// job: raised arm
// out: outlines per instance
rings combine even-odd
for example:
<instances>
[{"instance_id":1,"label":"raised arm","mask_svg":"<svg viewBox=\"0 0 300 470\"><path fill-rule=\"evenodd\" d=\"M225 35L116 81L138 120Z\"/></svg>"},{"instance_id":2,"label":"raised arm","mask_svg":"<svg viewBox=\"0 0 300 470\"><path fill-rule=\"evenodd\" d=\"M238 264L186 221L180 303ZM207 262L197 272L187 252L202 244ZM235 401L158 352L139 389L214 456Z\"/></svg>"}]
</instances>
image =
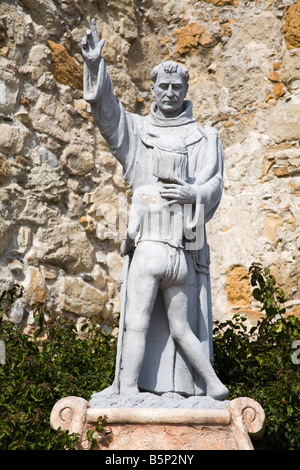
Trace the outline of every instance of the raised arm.
<instances>
[{"instance_id":1,"label":"raised arm","mask_svg":"<svg viewBox=\"0 0 300 470\"><path fill-rule=\"evenodd\" d=\"M96 27L96 23L95 19L91 19L91 29L86 31L86 36L82 38L81 45L82 52L84 59L84 96L85 100L92 103L98 100L101 93L101 89L99 79L100 64L103 60L101 54L102 49L105 43L103 38L100 42L98 35Z\"/></svg>"},{"instance_id":2,"label":"raised arm","mask_svg":"<svg viewBox=\"0 0 300 470\"><path fill-rule=\"evenodd\" d=\"M128 115L114 93L112 84L109 76L101 53L105 40L99 40L97 32L95 19L91 19L91 29L86 31L86 35L82 40L81 45L84 62L84 74L83 78L84 90L84 99L91 104L91 109L94 120L113 154L125 169L128 152L129 139L128 130Z\"/></svg>"}]
</instances>

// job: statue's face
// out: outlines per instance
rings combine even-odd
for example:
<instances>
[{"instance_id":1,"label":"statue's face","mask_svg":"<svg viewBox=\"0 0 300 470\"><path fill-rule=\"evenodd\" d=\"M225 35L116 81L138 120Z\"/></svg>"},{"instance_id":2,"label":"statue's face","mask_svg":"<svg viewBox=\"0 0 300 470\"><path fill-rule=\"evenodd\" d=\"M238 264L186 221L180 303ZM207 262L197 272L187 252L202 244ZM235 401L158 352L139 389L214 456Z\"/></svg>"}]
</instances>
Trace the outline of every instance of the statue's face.
<instances>
[{"instance_id":1,"label":"statue's face","mask_svg":"<svg viewBox=\"0 0 300 470\"><path fill-rule=\"evenodd\" d=\"M152 93L156 100L159 112L166 118L171 117L176 117L182 112L182 108L183 102L187 92L188 86L179 72L169 74L162 69L158 71L156 81L151 87Z\"/></svg>"}]
</instances>

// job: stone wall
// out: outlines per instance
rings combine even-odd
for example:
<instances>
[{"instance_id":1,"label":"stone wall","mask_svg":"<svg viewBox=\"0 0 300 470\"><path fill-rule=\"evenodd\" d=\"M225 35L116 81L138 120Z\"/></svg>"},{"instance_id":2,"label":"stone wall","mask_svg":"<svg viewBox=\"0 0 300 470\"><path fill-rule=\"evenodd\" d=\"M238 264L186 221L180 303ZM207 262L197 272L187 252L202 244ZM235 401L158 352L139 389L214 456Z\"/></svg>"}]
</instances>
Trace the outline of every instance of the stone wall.
<instances>
[{"instance_id":1,"label":"stone wall","mask_svg":"<svg viewBox=\"0 0 300 470\"><path fill-rule=\"evenodd\" d=\"M260 312L251 299L247 270L253 261L259 261L269 267L288 294L288 310L296 314L300 312L299 283L299 262L300 148L300 1L292 0L120 0L1 0L0 8L0 291L17 282L26 287L26 296L13 307L12 319L18 323L31 324L34 301L47 301L54 312L68 314L80 322L87 317L96 316L101 324L111 325L119 312L119 294L122 263L119 248L125 229L127 209L130 204L130 192L122 178L121 168L111 155L93 123L89 107L82 97L82 62L80 43L92 17L96 18L99 31L106 42L103 52L118 97L129 111L147 115L151 102L149 75L152 67L161 61L171 58L185 64L191 75L189 97L194 102L194 113L199 122L214 125L218 130L225 149L225 187L223 199L215 217L208 225L212 264L212 290L215 319L225 318L236 312L245 312L252 323Z\"/></svg>"}]
</instances>

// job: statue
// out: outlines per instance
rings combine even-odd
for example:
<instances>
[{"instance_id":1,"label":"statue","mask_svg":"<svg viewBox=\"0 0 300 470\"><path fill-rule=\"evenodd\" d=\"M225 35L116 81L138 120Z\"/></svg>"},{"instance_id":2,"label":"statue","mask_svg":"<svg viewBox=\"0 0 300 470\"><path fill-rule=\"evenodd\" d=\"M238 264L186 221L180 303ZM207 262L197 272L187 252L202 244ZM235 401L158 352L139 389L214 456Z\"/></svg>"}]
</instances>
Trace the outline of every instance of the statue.
<instances>
[{"instance_id":1,"label":"statue","mask_svg":"<svg viewBox=\"0 0 300 470\"><path fill-rule=\"evenodd\" d=\"M188 88L189 73L183 66L172 61L163 62L152 70L152 94L156 101L152 105L150 114L145 117L126 112L114 93L101 52L105 41L98 38L95 19L81 44L84 61L84 99L91 104L92 115L111 152L123 166L123 176L133 191L133 197L128 229L121 250L125 257L124 274L121 295L121 311L115 379L113 385L99 394L119 394L130 396L143 392L158 394L175 392L184 396L206 395L218 400L224 400L229 392L218 378L212 366L212 320L209 266L210 262L209 247L206 240L205 223L212 218L219 204L223 188L223 150L216 131L208 126L199 126L192 115L192 102L185 100Z\"/></svg>"}]
</instances>

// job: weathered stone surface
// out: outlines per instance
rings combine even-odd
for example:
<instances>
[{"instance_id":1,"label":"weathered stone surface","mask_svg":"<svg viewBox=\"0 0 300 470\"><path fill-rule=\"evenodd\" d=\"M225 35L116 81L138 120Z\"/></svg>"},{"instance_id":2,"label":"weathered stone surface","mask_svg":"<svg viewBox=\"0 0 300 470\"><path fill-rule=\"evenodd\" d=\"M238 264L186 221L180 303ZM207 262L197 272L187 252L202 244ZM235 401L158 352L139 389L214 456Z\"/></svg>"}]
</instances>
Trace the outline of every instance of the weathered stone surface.
<instances>
[{"instance_id":1,"label":"weathered stone surface","mask_svg":"<svg viewBox=\"0 0 300 470\"><path fill-rule=\"evenodd\" d=\"M54 218L49 221L46 227L40 227L33 240L33 250L37 259L42 262L48 263L63 268L67 273L74 274L81 272L87 272L92 269L94 261L94 249L93 245L88 239L85 233L81 228L79 224L71 221L65 218Z\"/></svg>"},{"instance_id":2,"label":"weathered stone surface","mask_svg":"<svg viewBox=\"0 0 300 470\"><path fill-rule=\"evenodd\" d=\"M61 83L75 89L82 89L82 80L83 69L81 65L72 57L64 46L53 41L49 40L48 43L51 50L51 53L55 64L51 70L54 77Z\"/></svg>"},{"instance_id":3,"label":"weathered stone surface","mask_svg":"<svg viewBox=\"0 0 300 470\"><path fill-rule=\"evenodd\" d=\"M293 84L300 80L300 48L294 49L288 51L285 55L283 59L281 72L282 82L287 86L289 90L294 90Z\"/></svg>"},{"instance_id":4,"label":"weathered stone surface","mask_svg":"<svg viewBox=\"0 0 300 470\"><path fill-rule=\"evenodd\" d=\"M105 305L107 301L107 295L105 292L101 291L80 279L66 276L63 279L60 286L59 301L59 306L62 310L73 313L79 316L86 317L100 316L102 320L105 319Z\"/></svg>"},{"instance_id":5,"label":"weathered stone surface","mask_svg":"<svg viewBox=\"0 0 300 470\"><path fill-rule=\"evenodd\" d=\"M21 226L18 233L17 240L18 248L18 252L23 254L29 249L31 242L31 229L28 227Z\"/></svg>"},{"instance_id":6,"label":"weathered stone surface","mask_svg":"<svg viewBox=\"0 0 300 470\"><path fill-rule=\"evenodd\" d=\"M5 220L1 213L0 214L0 241L1 239L0 246L0 254L1 254L5 251L8 246L9 240L10 240L10 236L12 225L9 221Z\"/></svg>"},{"instance_id":7,"label":"weathered stone surface","mask_svg":"<svg viewBox=\"0 0 300 470\"><path fill-rule=\"evenodd\" d=\"M57 23L58 11L55 4L52 0L24 0L23 4L25 8L29 10L30 14L32 15L32 19L38 24L42 24L44 28L49 29L53 32L53 31L57 32L58 27L60 30L60 25L61 24Z\"/></svg>"},{"instance_id":8,"label":"weathered stone surface","mask_svg":"<svg viewBox=\"0 0 300 470\"><path fill-rule=\"evenodd\" d=\"M284 26L284 35L286 43L287 48L290 49L300 47L300 1L298 0L298 2L290 6L286 14L286 18Z\"/></svg>"},{"instance_id":9,"label":"weathered stone surface","mask_svg":"<svg viewBox=\"0 0 300 470\"><path fill-rule=\"evenodd\" d=\"M64 179L62 171L59 169L57 170L47 163L43 163L41 166L35 167L32 169L28 177L26 187L30 192L33 195L39 200L49 202L58 202L66 192L67 190L66 184Z\"/></svg>"},{"instance_id":10,"label":"weathered stone surface","mask_svg":"<svg viewBox=\"0 0 300 470\"><path fill-rule=\"evenodd\" d=\"M225 291L227 295L228 303L235 306L246 306L250 304L251 296L248 271L242 266L233 266L228 273L226 284Z\"/></svg>"},{"instance_id":11,"label":"weathered stone surface","mask_svg":"<svg viewBox=\"0 0 300 470\"><path fill-rule=\"evenodd\" d=\"M102 2L100 11L92 4L87 16L86 2L59 2L52 0L2 0L1 5L0 32L0 238L0 287L6 288L27 273L28 264L40 270L55 309L58 301L57 286L66 277L87 273L94 278L88 285L110 293L105 309L118 309L122 258L118 254L126 223L119 228L118 211L126 222L131 196L120 168L94 127L90 107L82 98L82 60L80 43L93 12L101 36L106 39L103 56L109 67L116 93L127 111L147 114L151 103L150 74L152 67L163 60L174 58L186 66L190 74L190 84L187 98L193 101L193 112L199 123L212 124L218 131L225 150L224 187L223 198L212 223L208 224L208 238L211 249L212 296L214 317L220 319L239 310L254 319L255 306L230 304L225 290L232 266L248 268L253 261L260 261L279 277L281 286L288 291L289 311L298 311L300 286L298 241L299 237L300 171L299 123L300 94L299 0L265 1L210 0L199 2L148 0L137 5L134 0ZM17 254L20 264L8 267L7 258L15 259ZM243 291L247 281L242 277L235 280ZM120 193L128 199L128 206L119 203ZM53 278L47 278L44 269L54 270ZM48 223L52 217L59 221L55 227Z\"/></svg>"},{"instance_id":12,"label":"weathered stone surface","mask_svg":"<svg viewBox=\"0 0 300 470\"><path fill-rule=\"evenodd\" d=\"M83 176L90 172L94 167L94 160L92 151L92 147L89 151L83 150L81 146L71 145L66 148L61 157L61 161L65 170L71 175Z\"/></svg>"},{"instance_id":13,"label":"weathered stone surface","mask_svg":"<svg viewBox=\"0 0 300 470\"><path fill-rule=\"evenodd\" d=\"M29 266L26 271L26 277L24 282L25 292L25 298L29 305L33 305L37 302L45 302L49 297L49 295L45 280L39 268L33 266Z\"/></svg>"},{"instance_id":14,"label":"weathered stone surface","mask_svg":"<svg viewBox=\"0 0 300 470\"><path fill-rule=\"evenodd\" d=\"M141 88L148 91L151 85L150 74L152 69L160 60L159 45L155 37L151 36L146 36L148 37L137 38L132 44L128 52L128 70L131 77L134 83Z\"/></svg>"},{"instance_id":15,"label":"weathered stone surface","mask_svg":"<svg viewBox=\"0 0 300 470\"><path fill-rule=\"evenodd\" d=\"M210 3L216 6L222 6L231 5L237 7L239 3L239 0L204 0L205 2Z\"/></svg>"},{"instance_id":16,"label":"weathered stone surface","mask_svg":"<svg viewBox=\"0 0 300 470\"><path fill-rule=\"evenodd\" d=\"M110 67L109 70L110 75L114 88L116 95L117 95L127 111L134 112L136 107L136 89L129 76L125 71L114 67Z\"/></svg>"},{"instance_id":17,"label":"weathered stone surface","mask_svg":"<svg viewBox=\"0 0 300 470\"><path fill-rule=\"evenodd\" d=\"M9 316L9 318L12 322L16 324L20 324L23 321L25 304L24 299L20 298L13 303Z\"/></svg>"},{"instance_id":18,"label":"weathered stone surface","mask_svg":"<svg viewBox=\"0 0 300 470\"><path fill-rule=\"evenodd\" d=\"M7 182L9 178L10 174L10 165L8 161L1 155L0 156L0 185L1 185Z\"/></svg>"},{"instance_id":19,"label":"weathered stone surface","mask_svg":"<svg viewBox=\"0 0 300 470\"><path fill-rule=\"evenodd\" d=\"M0 152L9 155L16 155L22 151L25 143L25 139L29 136L30 133L27 128L20 123L18 124L14 124L2 123L0 126Z\"/></svg>"},{"instance_id":20,"label":"weathered stone surface","mask_svg":"<svg viewBox=\"0 0 300 470\"><path fill-rule=\"evenodd\" d=\"M20 83L18 78L9 70L1 70L0 87L0 98L1 112L9 114L13 112L15 108L17 98L19 90Z\"/></svg>"},{"instance_id":21,"label":"weathered stone surface","mask_svg":"<svg viewBox=\"0 0 300 470\"><path fill-rule=\"evenodd\" d=\"M280 142L285 140L289 141L293 141L298 139L299 135L299 131L296 124L300 118L300 95L294 95L291 100L287 102L283 101L278 101L277 105L273 109L270 113L268 117L268 121L267 125L266 134L273 138L276 142Z\"/></svg>"},{"instance_id":22,"label":"weathered stone surface","mask_svg":"<svg viewBox=\"0 0 300 470\"><path fill-rule=\"evenodd\" d=\"M205 47L214 45L215 41L213 37L208 33L207 33L205 28L197 22L192 23L173 33L176 37L177 51L180 54L184 54L196 49L201 46Z\"/></svg>"},{"instance_id":23,"label":"weathered stone surface","mask_svg":"<svg viewBox=\"0 0 300 470\"><path fill-rule=\"evenodd\" d=\"M264 236L266 240L270 242L274 242L277 236L278 229L283 225L284 221L282 217L278 214L274 213L271 213L266 215L264 230Z\"/></svg>"}]
</instances>

